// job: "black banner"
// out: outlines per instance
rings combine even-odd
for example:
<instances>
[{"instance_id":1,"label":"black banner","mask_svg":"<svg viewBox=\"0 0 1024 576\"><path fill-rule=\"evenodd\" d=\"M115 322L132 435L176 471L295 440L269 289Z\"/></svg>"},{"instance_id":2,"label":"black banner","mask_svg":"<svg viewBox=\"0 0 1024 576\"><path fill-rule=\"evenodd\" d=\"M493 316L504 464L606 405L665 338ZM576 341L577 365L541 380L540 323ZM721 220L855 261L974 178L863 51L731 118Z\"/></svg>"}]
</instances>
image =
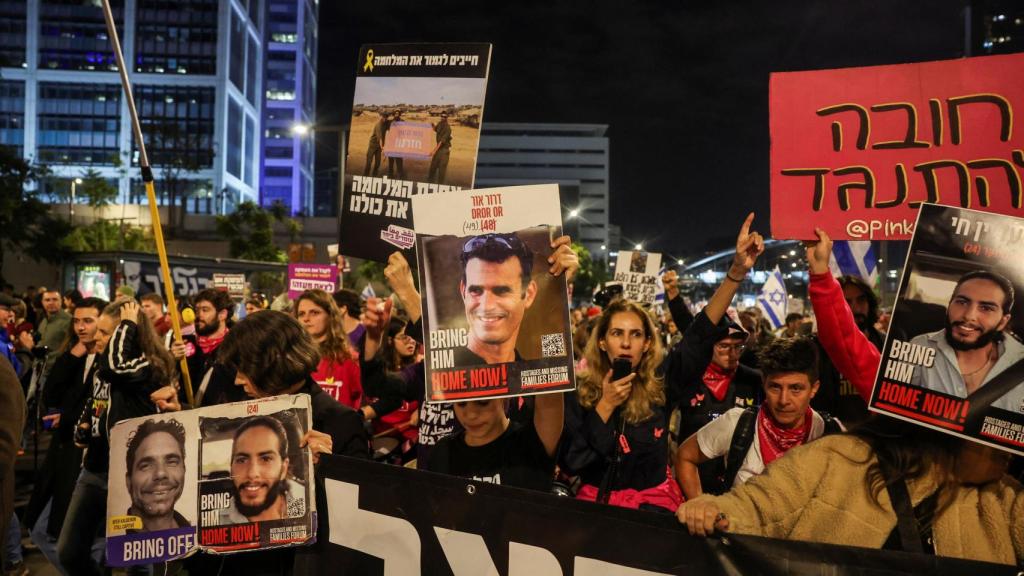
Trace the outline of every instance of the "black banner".
<instances>
[{"instance_id":1,"label":"black banner","mask_svg":"<svg viewBox=\"0 0 1024 576\"><path fill-rule=\"evenodd\" d=\"M924 574L950 576L968 574L1018 575L1016 567L858 548L740 536L717 539L694 538L671 516L611 507L408 469L337 457L323 457L320 469L326 494L329 535L317 560L322 574L397 575L619 576L719 574L868 575Z\"/></svg>"}]
</instances>

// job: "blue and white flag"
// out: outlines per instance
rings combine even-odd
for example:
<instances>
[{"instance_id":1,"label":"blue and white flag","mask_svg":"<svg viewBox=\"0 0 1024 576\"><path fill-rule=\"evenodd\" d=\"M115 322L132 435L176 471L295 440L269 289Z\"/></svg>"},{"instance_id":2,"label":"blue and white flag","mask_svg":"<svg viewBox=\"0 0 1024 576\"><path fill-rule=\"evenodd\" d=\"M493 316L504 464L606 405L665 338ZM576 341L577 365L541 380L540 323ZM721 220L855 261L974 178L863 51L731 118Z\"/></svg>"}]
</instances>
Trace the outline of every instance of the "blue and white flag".
<instances>
[{"instance_id":1,"label":"blue and white flag","mask_svg":"<svg viewBox=\"0 0 1024 576\"><path fill-rule=\"evenodd\" d=\"M371 284L368 282L364 288L360 295L362 299L367 300L376 296L375 292Z\"/></svg>"},{"instance_id":2,"label":"blue and white flag","mask_svg":"<svg viewBox=\"0 0 1024 576\"><path fill-rule=\"evenodd\" d=\"M663 275L667 272L667 266L663 265L657 274L655 298L654 306L664 306L666 303L666 296L664 286L662 280Z\"/></svg>"},{"instance_id":3,"label":"blue and white flag","mask_svg":"<svg viewBox=\"0 0 1024 576\"><path fill-rule=\"evenodd\" d=\"M769 275L763 286L761 293L757 299L757 305L762 311L767 319L772 325L775 330L783 325L788 311L788 298L783 276L778 266Z\"/></svg>"},{"instance_id":4,"label":"blue and white flag","mask_svg":"<svg viewBox=\"0 0 1024 576\"><path fill-rule=\"evenodd\" d=\"M840 241L834 242L829 264L830 270L834 276L849 275L862 277L870 286L875 286L878 280L878 261L871 241Z\"/></svg>"}]
</instances>

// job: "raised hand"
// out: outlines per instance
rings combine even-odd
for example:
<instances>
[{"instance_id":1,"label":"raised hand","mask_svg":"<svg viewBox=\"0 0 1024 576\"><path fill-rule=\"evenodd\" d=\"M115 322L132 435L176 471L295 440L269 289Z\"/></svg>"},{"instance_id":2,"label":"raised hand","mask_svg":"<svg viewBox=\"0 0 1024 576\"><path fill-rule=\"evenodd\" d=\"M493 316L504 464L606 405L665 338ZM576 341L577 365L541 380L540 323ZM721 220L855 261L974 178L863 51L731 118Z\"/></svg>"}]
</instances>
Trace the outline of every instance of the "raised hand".
<instances>
[{"instance_id":1,"label":"raised hand","mask_svg":"<svg viewBox=\"0 0 1024 576\"><path fill-rule=\"evenodd\" d=\"M815 274L820 274L829 271L829 264L833 242L822 228L816 227L815 230L818 240L805 242L806 257L810 273Z\"/></svg>"},{"instance_id":2,"label":"raised hand","mask_svg":"<svg viewBox=\"0 0 1024 576\"><path fill-rule=\"evenodd\" d=\"M733 261L733 268L738 268L744 275L752 269L757 259L764 251L764 240L760 233L751 231L750 228L755 216L752 211L746 218L740 229L736 244L736 252Z\"/></svg>"}]
</instances>

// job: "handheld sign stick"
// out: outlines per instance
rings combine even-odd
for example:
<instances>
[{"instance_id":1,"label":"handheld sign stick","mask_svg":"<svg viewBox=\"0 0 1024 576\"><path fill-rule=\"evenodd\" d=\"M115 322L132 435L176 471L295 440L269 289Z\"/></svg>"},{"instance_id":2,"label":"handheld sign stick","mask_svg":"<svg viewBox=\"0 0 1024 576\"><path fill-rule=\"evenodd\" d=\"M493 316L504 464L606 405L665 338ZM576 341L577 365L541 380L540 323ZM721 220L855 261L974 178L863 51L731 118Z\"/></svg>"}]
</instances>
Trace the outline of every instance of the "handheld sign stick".
<instances>
[{"instance_id":1,"label":"handheld sign stick","mask_svg":"<svg viewBox=\"0 0 1024 576\"><path fill-rule=\"evenodd\" d=\"M173 329L174 338L177 343L182 344L181 323L173 288L155 192L153 172L149 163L142 132L124 59L109 0L103 0L102 4L108 33L110 37L131 119L136 142L140 153L139 162L142 178L145 186L151 215L154 237L160 262L162 278ZM180 363L188 403L194 406L192 385L186 359L183 358Z\"/></svg>"}]
</instances>

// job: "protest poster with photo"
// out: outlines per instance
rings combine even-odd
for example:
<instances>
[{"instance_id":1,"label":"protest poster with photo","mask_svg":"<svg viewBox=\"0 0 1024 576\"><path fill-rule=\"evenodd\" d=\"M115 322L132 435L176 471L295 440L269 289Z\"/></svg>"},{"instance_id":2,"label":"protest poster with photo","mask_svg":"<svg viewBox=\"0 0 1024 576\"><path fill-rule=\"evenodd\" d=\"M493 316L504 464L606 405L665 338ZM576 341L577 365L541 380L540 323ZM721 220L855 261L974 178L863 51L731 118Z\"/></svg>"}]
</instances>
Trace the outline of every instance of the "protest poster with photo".
<instances>
[{"instance_id":1,"label":"protest poster with photo","mask_svg":"<svg viewBox=\"0 0 1024 576\"><path fill-rule=\"evenodd\" d=\"M455 192L443 195L414 196L413 209L417 222L417 256L424 315L427 400L431 402L491 398L575 389L566 280L564 275L551 276L547 259L552 255L551 242L561 235L561 209L557 185L551 184Z\"/></svg>"},{"instance_id":2,"label":"protest poster with photo","mask_svg":"<svg viewBox=\"0 0 1024 576\"><path fill-rule=\"evenodd\" d=\"M1024 54L1009 54L920 63L771 74L769 91L770 139L771 236L776 239L814 240L814 226L822 227L833 239L860 240L910 239L919 204L927 202L1013 215L1021 215L1020 171L1024 170L1024 132L1013 125L1024 97Z\"/></svg>"},{"instance_id":3,"label":"protest poster with photo","mask_svg":"<svg viewBox=\"0 0 1024 576\"><path fill-rule=\"evenodd\" d=\"M305 290L320 289L330 294L336 291L337 273L337 265L309 264L299 264L293 263L288 265L288 299L296 300Z\"/></svg>"},{"instance_id":4,"label":"protest poster with photo","mask_svg":"<svg viewBox=\"0 0 1024 576\"><path fill-rule=\"evenodd\" d=\"M308 449L299 449L300 438L312 427L309 395L295 395L266 398L185 411L159 414L119 422L111 431L106 533L107 563L114 567L161 562L183 557L198 549L222 553L302 544L316 537L316 509L312 483L312 457Z\"/></svg>"},{"instance_id":5,"label":"protest poster with photo","mask_svg":"<svg viewBox=\"0 0 1024 576\"><path fill-rule=\"evenodd\" d=\"M621 283L623 288L623 297L638 303L650 305L654 304L659 290L659 272L662 255L658 253L635 251L620 251L617 258L614 281Z\"/></svg>"},{"instance_id":6,"label":"protest poster with photo","mask_svg":"<svg viewBox=\"0 0 1024 576\"><path fill-rule=\"evenodd\" d=\"M340 220L339 241L341 254L383 262L396 250L405 250L411 260L415 237L410 197L473 188L491 48L487 43L427 43L423 44L378 44L361 46L359 55Z\"/></svg>"},{"instance_id":7,"label":"protest poster with photo","mask_svg":"<svg viewBox=\"0 0 1024 576\"><path fill-rule=\"evenodd\" d=\"M1019 257L1024 247L1024 219L961 208L924 204L917 220L869 408L945 432L1024 455L1024 318L1024 302L1018 296L1024 288L1024 268Z\"/></svg>"}]
</instances>

